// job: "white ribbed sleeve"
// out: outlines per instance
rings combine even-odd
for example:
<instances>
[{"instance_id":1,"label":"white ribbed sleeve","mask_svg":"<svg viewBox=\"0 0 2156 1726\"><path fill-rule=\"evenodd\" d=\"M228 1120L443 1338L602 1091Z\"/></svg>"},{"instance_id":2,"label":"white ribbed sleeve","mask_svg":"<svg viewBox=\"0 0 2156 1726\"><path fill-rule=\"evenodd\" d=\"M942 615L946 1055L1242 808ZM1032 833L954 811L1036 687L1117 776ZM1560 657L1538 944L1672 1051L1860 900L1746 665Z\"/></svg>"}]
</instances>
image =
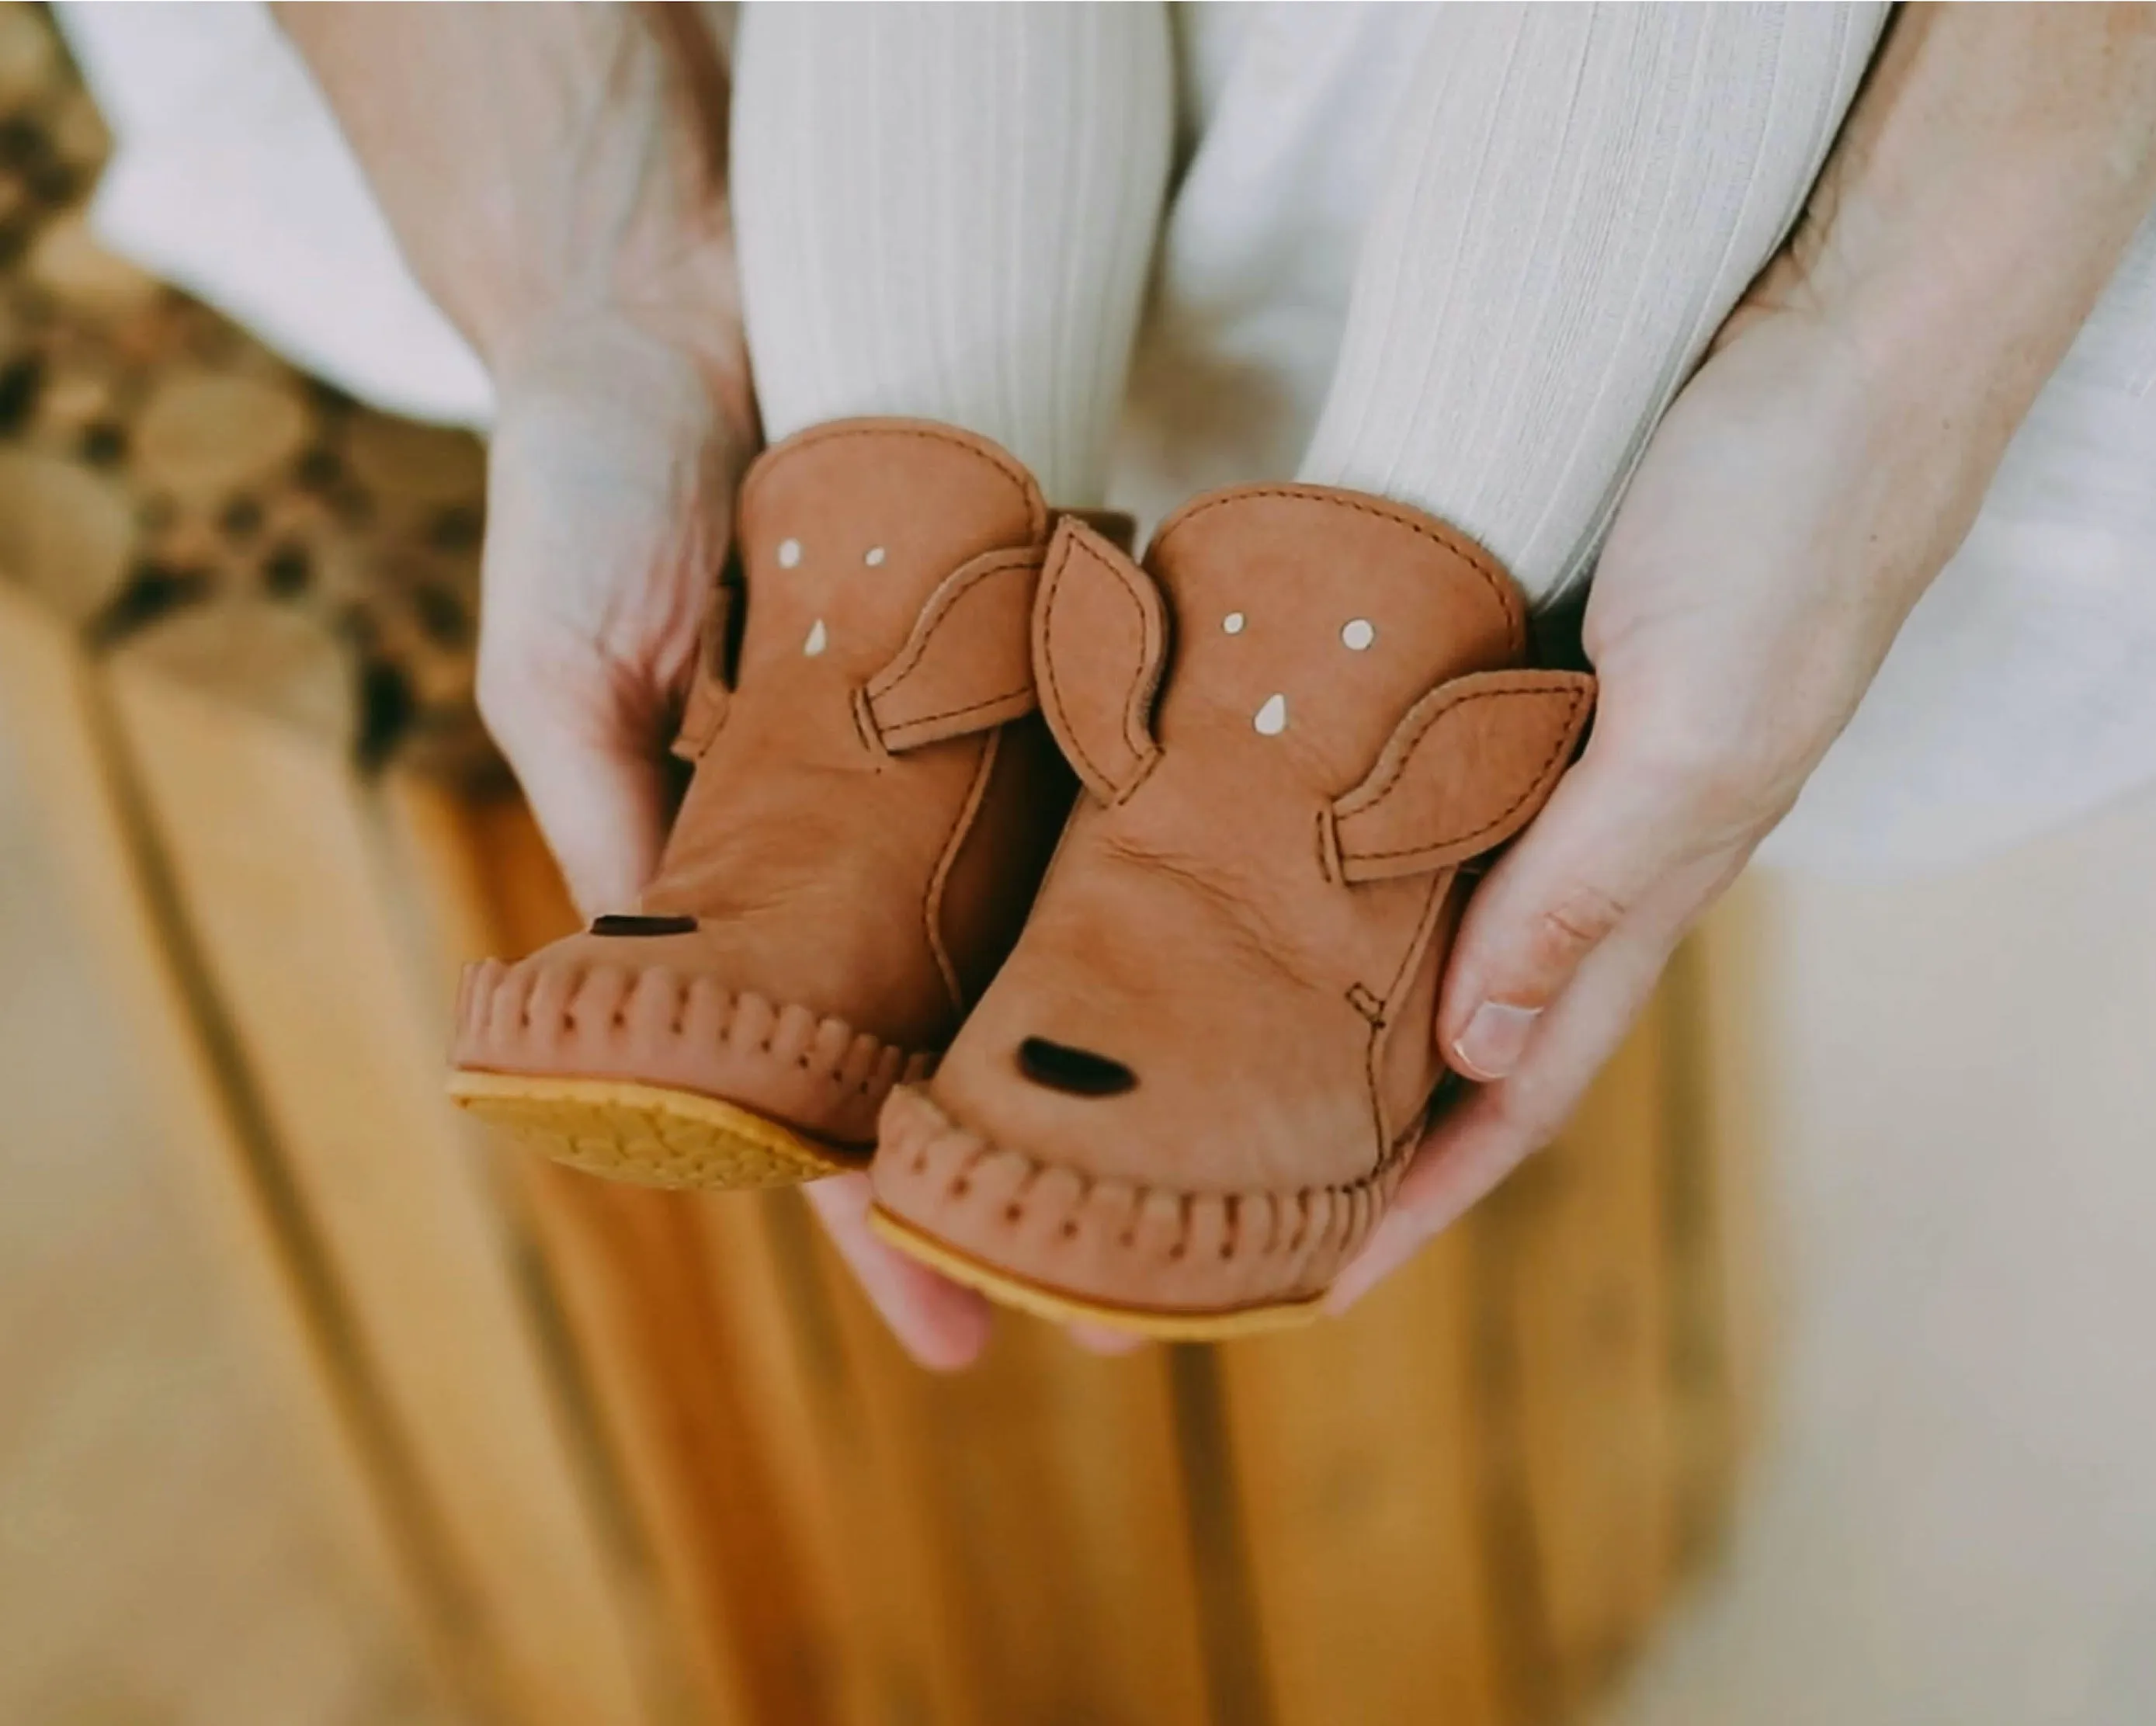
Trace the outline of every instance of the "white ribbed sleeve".
<instances>
[{"instance_id":1,"label":"white ribbed sleeve","mask_svg":"<svg viewBox=\"0 0 2156 1726\"><path fill-rule=\"evenodd\" d=\"M774 439L807 425L850 414L901 413L951 423L995 439L1030 465L1056 505L1095 505L1101 498L1168 172L1173 74L1165 11L1159 4L766 4L745 8L737 45L732 177L748 336L765 430Z\"/></svg>"},{"instance_id":2,"label":"white ribbed sleeve","mask_svg":"<svg viewBox=\"0 0 2156 1726\"><path fill-rule=\"evenodd\" d=\"M1791 226L1857 86L1884 18L1874 5L1461 6L1445 6L1424 51L1360 259L1336 372L1301 473L1419 505L1487 543L1538 599L1551 597L1584 573L1649 432L1725 316Z\"/></svg>"}]
</instances>

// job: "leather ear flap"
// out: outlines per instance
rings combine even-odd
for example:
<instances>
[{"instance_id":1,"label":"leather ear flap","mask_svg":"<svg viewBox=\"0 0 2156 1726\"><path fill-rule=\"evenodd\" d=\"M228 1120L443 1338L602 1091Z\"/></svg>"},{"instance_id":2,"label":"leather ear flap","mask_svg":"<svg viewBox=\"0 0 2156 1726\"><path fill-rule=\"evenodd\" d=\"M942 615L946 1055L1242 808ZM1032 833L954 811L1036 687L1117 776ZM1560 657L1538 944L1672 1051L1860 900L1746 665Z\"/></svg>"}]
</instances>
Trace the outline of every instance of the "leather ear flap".
<instances>
[{"instance_id":1,"label":"leather ear flap","mask_svg":"<svg viewBox=\"0 0 2156 1726\"><path fill-rule=\"evenodd\" d=\"M1512 838L1538 812L1571 759L1594 703L1595 681L1586 674L1555 671L1505 671L1469 675L1447 682L1422 698L1401 721L1364 782L1332 804L1322 824L1326 860L1334 877L1350 882L1384 880L1458 866Z\"/></svg>"},{"instance_id":2,"label":"leather ear flap","mask_svg":"<svg viewBox=\"0 0 2156 1726\"><path fill-rule=\"evenodd\" d=\"M682 717L670 750L678 758L694 763L704 753L724 722L731 691L726 681L726 659L734 604L734 589L730 581L723 578L716 586L701 626L696 661Z\"/></svg>"},{"instance_id":3,"label":"leather ear flap","mask_svg":"<svg viewBox=\"0 0 2156 1726\"><path fill-rule=\"evenodd\" d=\"M1150 730L1151 709L1166 662L1168 622L1164 602L1151 578L1135 562L1095 531L1068 516L1060 523L1050 542L1033 618L1033 645L1042 711L1070 766L1096 797L1111 804L1130 796L1149 773L1161 753Z\"/></svg>"},{"instance_id":4,"label":"leather ear flap","mask_svg":"<svg viewBox=\"0 0 2156 1726\"><path fill-rule=\"evenodd\" d=\"M988 552L961 566L933 590L899 654L860 691L859 705L885 747L896 753L998 725L1031 711L1036 703L1028 629L1042 556L1037 548Z\"/></svg>"}]
</instances>

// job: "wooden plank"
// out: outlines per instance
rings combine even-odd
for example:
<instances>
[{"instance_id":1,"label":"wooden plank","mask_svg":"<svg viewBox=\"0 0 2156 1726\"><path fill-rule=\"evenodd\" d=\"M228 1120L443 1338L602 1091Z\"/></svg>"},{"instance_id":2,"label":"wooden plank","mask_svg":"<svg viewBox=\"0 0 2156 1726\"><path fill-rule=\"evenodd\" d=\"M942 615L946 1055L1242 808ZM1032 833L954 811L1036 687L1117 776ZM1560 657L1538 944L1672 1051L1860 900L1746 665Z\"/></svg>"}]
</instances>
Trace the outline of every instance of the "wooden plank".
<instances>
[{"instance_id":1,"label":"wooden plank","mask_svg":"<svg viewBox=\"0 0 2156 1726\"><path fill-rule=\"evenodd\" d=\"M1079 1354L1051 1333L1014 1321L978 1374L939 1380L907 1362L819 1241L795 1194L690 1199L611 1188L549 1169L562 1189L540 1207L542 1235L600 1374L639 1359L645 1370L613 1377L603 1402L615 1418L646 1528L706 1644L730 1636L739 1681L761 1696L759 1719L946 1722L1073 1719L1163 1723L1205 1718L1204 1686L1172 1410L1162 1359L1103 1363ZM434 843L436 880L482 860L461 893L469 905L496 907L490 935L467 921L464 945L522 952L565 926L567 915L526 816L508 804L467 805L455 814L464 835Z\"/></svg>"},{"instance_id":2,"label":"wooden plank","mask_svg":"<svg viewBox=\"0 0 2156 1726\"><path fill-rule=\"evenodd\" d=\"M1538 1626L1521 1700L1531 1713L1574 1714L1597 1696L1661 1611L1673 1580L1673 1445L1669 1418L1669 1315L1662 1210L1668 1128L1662 1083L1667 1004L1659 997L1598 1079L1558 1142L1527 1165L1483 1207L1477 1294L1496 1345L1510 1354L1502 1372L1513 1405L1499 1420L1516 1436Z\"/></svg>"},{"instance_id":3,"label":"wooden plank","mask_svg":"<svg viewBox=\"0 0 2156 1726\"><path fill-rule=\"evenodd\" d=\"M414 1011L364 794L336 742L264 719L181 681L131 645L113 657L110 677L124 733L172 860L174 882L259 1089L264 1112L322 1229L328 1252L443 1530L450 1565L465 1580L497 1713L507 1721L627 1726L649 1718L604 1532L583 1499L571 1438L554 1402L481 1166L470 1157L439 1094L439 1048Z\"/></svg>"},{"instance_id":4,"label":"wooden plank","mask_svg":"<svg viewBox=\"0 0 2156 1726\"><path fill-rule=\"evenodd\" d=\"M259 1339L296 1435L313 1462L321 1508L357 1587L412 1626L454 1689L465 1661L453 1628L464 1616L458 1582L445 1567L439 1530L418 1487L404 1441L382 1402L376 1373L326 1262L318 1230L290 1182L173 894L98 679L73 633L35 602L0 583L0 691L19 757L69 893L120 1002L130 1057L140 1065L203 1229L245 1323Z\"/></svg>"},{"instance_id":5,"label":"wooden plank","mask_svg":"<svg viewBox=\"0 0 2156 1726\"><path fill-rule=\"evenodd\" d=\"M820 1253L843 1360L851 1449L846 1503L865 1518L861 1544L877 1546L885 1642L877 1655L904 1710L892 1718L952 1726L999 1726L1011 1721L1169 1726L1213 1718L1168 1359L1159 1349L1113 1361L1083 1354L1051 1328L1004 1314L988 1357L972 1372L951 1377L927 1374L903 1356L832 1254Z\"/></svg>"},{"instance_id":6,"label":"wooden plank","mask_svg":"<svg viewBox=\"0 0 2156 1726\"><path fill-rule=\"evenodd\" d=\"M531 1230L538 1265L564 1316L568 1378L608 1456L606 1487L654 1567L657 1613L669 1626L698 1718L867 1723L885 1718L864 1662L849 1657L855 1603L847 1588L849 1539L824 1475L831 1436L816 1419L818 1353L798 1311L799 1275L788 1261L807 1251L785 1213L791 1194L684 1196L611 1184L512 1153L503 1168L513 1207ZM577 924L565 892L530 815L511 794L472 794L431 781L392 775L386 798L434 933L437 997L447 1004L456 967L484 953L523 953Z\"/></svg>"},{"instance_id":7,"label":"wooden plank","mask_svg":"<svg viewBox=\"0 0 2156 1726\"><path fill-rule=\"evenodd\" d=\"M1491 1726L1507 1718L1497 1647L1504 1607L1487 1565L1504 1501L1488 1474L1504 1457L1484 1453L1503 1437L1487 1430L1475 1343L1472 1223L1438 1241L1341 1321L1225 1347L1218 1354L1259 1645L1248 1654L1265 1672L1276 1726L1334 1726L1335 1722L1443 1720L1450 1726Z\"/></svg>"}]
</instances>

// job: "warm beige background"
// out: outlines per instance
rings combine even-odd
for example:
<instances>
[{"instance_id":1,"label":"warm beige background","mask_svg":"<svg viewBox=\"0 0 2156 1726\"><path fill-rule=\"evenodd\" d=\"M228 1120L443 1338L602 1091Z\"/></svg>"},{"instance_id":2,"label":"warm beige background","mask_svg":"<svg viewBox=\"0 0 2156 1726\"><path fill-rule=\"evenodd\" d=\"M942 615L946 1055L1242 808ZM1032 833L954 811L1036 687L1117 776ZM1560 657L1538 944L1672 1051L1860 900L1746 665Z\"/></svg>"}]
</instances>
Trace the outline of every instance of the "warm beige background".
<instances>
[{"instance_id":1,"label":"warm beige background","mask_svg":"<svg viewBox=\"0 0 2156 1726\"><path fill-rule=\"evenodd\" d=\"M436 1726L387 1626L369 1621L342 1590L287 1434L240 1315L228 1309L192 1224L193 1193L162 1154L148 1100L111 1037L106 1000L29 819L8 738L0 734L0 1723L33 1726Z\"/></svg>"},{"instance_id":2,"label":"warm beige background","mask_svg":"<svg viewBox=\"0 0 2156 1726\"><path fill-rule=\"evenodd\" d=\"M1728 1562L1615 1710L1622 1726L2139 1726L2156 1718L2156 797L1944 882L1881 889L1786 886L1779 896L1782 1143L1777 1170L1789 1284L1780 1420ZM223 1308L125 1056L105 1047L104 1003L33 835L0 741L0 1721L43 1726L434 1726L390 1633L342 1594L239 1320Z\"/></svg>"}]
</instances>

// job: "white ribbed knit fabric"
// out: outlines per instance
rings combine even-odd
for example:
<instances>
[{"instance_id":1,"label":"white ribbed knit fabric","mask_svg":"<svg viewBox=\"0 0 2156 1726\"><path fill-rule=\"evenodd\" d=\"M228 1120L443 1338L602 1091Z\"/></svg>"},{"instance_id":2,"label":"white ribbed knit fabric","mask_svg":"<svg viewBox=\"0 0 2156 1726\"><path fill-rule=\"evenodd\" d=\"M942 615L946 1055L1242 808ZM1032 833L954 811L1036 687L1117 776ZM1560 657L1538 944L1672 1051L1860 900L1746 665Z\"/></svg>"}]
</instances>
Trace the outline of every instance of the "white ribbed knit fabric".
<instances>
[{"instance_id":1,"label":"white ribbed knit fabric","mask_svg":"<svg viewBox=\"0 0 2156 1726\"><path fill-rule=\"evenodd\" d=\"M1727 313L1794 222L1860 80L1884 17L1878 6L1447 6L1432 23L1358 265L1337 371L1301 475L1413 502L1467 530L1499 555L1536 598L1548 599L1584 573L1650 430Z\"/></svg>"},{"instance_id":2,"label":"white ribbed knit fabric","mask_svg":"<svg viewBox=\"0 0 2156 1726\"><path fill-rule=\"evenodd\" d=\"M1053 504L1085 506L1101 501L1166 178L1172 118L1172 62L1166 17L1161 5L773 5L745 7L737 44L732 179L748 337L765 431L773 439L819 421L861 414L908 414L954 424L997 439L1033 469Z\"/></svg>"}]
</instances>

